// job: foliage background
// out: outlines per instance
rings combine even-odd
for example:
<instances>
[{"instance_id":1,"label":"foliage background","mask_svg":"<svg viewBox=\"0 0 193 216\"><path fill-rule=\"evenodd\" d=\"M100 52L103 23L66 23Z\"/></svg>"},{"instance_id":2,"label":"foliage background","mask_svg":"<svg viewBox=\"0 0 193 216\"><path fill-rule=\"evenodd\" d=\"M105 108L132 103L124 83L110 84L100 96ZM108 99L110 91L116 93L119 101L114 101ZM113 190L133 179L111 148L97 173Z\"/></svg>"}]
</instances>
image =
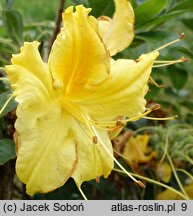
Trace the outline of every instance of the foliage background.
<instances>
[{"instance_id":1,"label":"foliage background","mask_svg":"<svg viewBox=\"0 0 193 216\"><path fill-rule=\"evenodd\" d=\"M157 153L156 157L144 163L135 162L134 166L128 165L121 155L116 156L124 166L130 171L166 185L170 186L185 195L189 195L189 199L193 198L192 190L193 172L193 129L192 125L193 121L193 84L193 63L192 59L193 55L193 0L131 0L135 13L135 38L132 45L116 56L115 58L137 58L140 54L151 51L178 37L181 32L184 32L186 36L185 40L161 51L159 59L164 60L178 59L182 56L189 58L189 62L161 68L155 68L152 75L153 79L159 84L164 86L164 88L159 88L154 85L150 84L150 91L147 96L148 104L159 103L162 108L154 113L152 117L165 117L175 115L179 116L178 120L166 121L152 121L144 119L127 125L125 129L117 139L113 141L115 149L120 144L120 140L124 139L124 134L129 132L133 138L138 134L148 134L149 138L149 151ZM1 12L0 17L0 77L5 76L4 66L10 63L12 53L17 53L23 42L37 40L41 42L40 52L45 60L49 50L49 46L55 27L55 21L57 16L60 1L34 0L29 1L21 0L1 0L0 8ZM169 192L155 182L151 184L147 179L143 181L147 184L145 189L141 189L125 176L117 172L113 172L108 179L101 179L98 185L94 180L84 183L82 188L88 199L168 199L176 199L183 198L173 193ZM1 115L0 122L0 199L31 199L25 192L25 186L18 180L14 170L15 160L15 150L13 139L16 103L12 100ZM64 8L70 5L84 4L85 6L93 8L91 14L97 17L104 15L112 16L114 11L114 4L113 0L66 0ZM46 195L40 194L35 195L33 199L83 199L72 180L69 180L64 186L57 190ZM10 89L9 84L5 81L0 81L0 106L2 108L10 93ZM171 172L166 183L161 177L158 177L158 165L167 164L170 168ZM164 159L162 158L166 145L168 146L167 155ZM166 174L166 169L163 165L162 169ZM124 145L129 141L126 139ZM165 195L162 193L165 190Z\"/></svg>"}]
</instances>

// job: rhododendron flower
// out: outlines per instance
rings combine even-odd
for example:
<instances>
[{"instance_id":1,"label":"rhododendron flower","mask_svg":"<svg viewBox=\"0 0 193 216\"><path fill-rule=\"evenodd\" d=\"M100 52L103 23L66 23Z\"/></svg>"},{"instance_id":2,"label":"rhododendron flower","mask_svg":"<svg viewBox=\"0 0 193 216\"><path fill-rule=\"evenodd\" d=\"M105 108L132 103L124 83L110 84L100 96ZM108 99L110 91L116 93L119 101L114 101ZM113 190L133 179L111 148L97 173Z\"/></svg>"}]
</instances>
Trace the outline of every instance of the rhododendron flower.
<instances>
[{"instance_id":1,"label":"rhododendron flower","mask_svg":"<svg viewBox=\"0 0 193 216\"><path fill-rule=\"evenodd\" d=\"M67 8L63 15L63 26L52 47L48 63L44 63L38 50L39 43L37 41L24 43L20 53L12 56L11 65L5 67L14 92L15 99L18 103L17 112L17 119L15 125L16 132L15 137L17 152L16 172L20 180L26 184L28 194L32 195L38 192L45 193L53 190L63 185L71 176L79 188L83 182L102 176L107 178L114 166L112 145L107 131L116 126L116 117L125 115L129 119L143 114L146 109L144 97L148 89L147 84L154 61L158 55L158 51L154 51L148 54L141 55L137 61L124 59L114 60L110 57L130 44L133 37L133 10L128 0L115 0L116 6L116 13L112 20L105 18L96 19L88 15L91 10L79 5L73 13L73 7Z\"/></svg>"},{"instance_id":2,"label":"rhododendron flower","mask_svg":"<svg viewBox=\"0 0 193 216\"><path fill-rule=\"evenodd\" d=\"M156 155L156 152L154 151L150 151L148 154L148 148L149 136L146 134L142 135L138 135L135 137L132 136L126 144L126 145L124 149L123 154L126 159L126 162L130 165L141 163L147 163L153 159Z\"/></svg>"}]
</instances>

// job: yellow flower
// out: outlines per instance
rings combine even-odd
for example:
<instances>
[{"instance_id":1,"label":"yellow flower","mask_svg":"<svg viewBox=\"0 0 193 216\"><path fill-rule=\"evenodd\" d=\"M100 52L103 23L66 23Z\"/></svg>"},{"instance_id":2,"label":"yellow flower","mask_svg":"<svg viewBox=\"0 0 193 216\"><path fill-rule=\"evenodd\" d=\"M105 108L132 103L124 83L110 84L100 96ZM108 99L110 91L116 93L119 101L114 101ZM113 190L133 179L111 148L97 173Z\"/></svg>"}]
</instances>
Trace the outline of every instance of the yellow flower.
<instances>
[{"instance_id":1,"label":"yellow flower","mask_svg":"<svg viewBox=\"0 0 193 216\"><path fill-rule=\"evenodd\" d=\"M12 56L11 65L5 67L14 92L15 99L18 103L17 112L17 119L15 124L16 132L17 155L16 170L18 176L26 185L28 194L32 195L37 192L44 193L51 191L61 186L72 176L78 187L84 182L101 176L108 177L113 167L113 152L107 129L116 125L115 117L120 116L134 117L144 112L146 102L144 98L147 91L147 84L154 61L158 55L157 51L147 54L143 54L138 61L121 59L116 61L110 59L109 53L114 54L125 47L128 42L120 44L115 40L126 40L125 26L129 25L128 34L134 34L131 31L130 14L133 18L131 6L127 0L116 0L116 13L109 25L110 31L107 27L100 35L100 22L93 17L88 15L90 11L81 5L77 6L74 13L72 7L67 8L63 15L63 26L60 33L54 43L47 63L42 62L38 49L39 42L25 42L20 53ZM127 4L128 8L124 9L123 18L120 10ZM107 36L105 31L116 35ZM120 16L121 26L117 16ZM115 30L117 26L121 31ZM116 44L112 45L114 39Z\"/></svg>"},{"instance_id":2,"label":"yellow flower","mask_svg":"<svg viewBox=\"0 0 193 216\"><path fill-rule=\"evenodd\" d=\"M113 17L113 19L108 18L110 17L102 16L98 18L99 22L99 32L105 44L111 55L112 56L126 48L132 41L134 37L134 31L133 27L134 21L134 14L133 9L130 3L130 1L126 0L115 0L115 3L116 11Z\"/></svg>"},{"instance_id":3,"label":"yellow flower","mask_svg":"<svg viewBox=\"0 0 193 216\"><path fill-rule=\"evenodd\" d=\"M164 191L159 193L156 197L157 200L182 200L182 197L178 194L173 191L172 191L168 189L164 190ZM192 200L193 198L193 183L190 183L190 184L183 186L184 190L188 197L188 198Z\"/></svg>"},{"instance_id":4,"label":"yellow flower","mask_svg":"<svg viewBox=\"0 0 193 216\"><path fill-rule=\"evenodd\" d=\"M125 158L127 158L126 162L130 165L132 166L133 163L145 163L149 162L152 158L156 156L156 152L153 151L147 155L147 147L149 140L149 136L146 134L142 135L138 135L135 137L131 137L125 147L124 150L123 154Z\"/></svg>"}]
</instances>

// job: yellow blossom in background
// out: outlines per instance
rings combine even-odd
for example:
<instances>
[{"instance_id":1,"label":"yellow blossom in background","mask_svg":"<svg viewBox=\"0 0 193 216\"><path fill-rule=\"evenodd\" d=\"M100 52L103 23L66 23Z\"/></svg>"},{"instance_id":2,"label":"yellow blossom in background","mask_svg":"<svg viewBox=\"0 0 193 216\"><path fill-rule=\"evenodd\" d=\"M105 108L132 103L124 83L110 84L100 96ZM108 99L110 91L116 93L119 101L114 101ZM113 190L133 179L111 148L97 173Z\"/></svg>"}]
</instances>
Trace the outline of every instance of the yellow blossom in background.
<instances>
[{"instance_id":1,"label":"yellow blossom in background","mask_svg":"<svg viewBox=\"0 0 193 216\"><path fill-rule=\"evenodd\" d=\"M19 178L26 186L28 195L32 195L39 192L44 193L54 190L64 184L71 176L79 188L83 182L103 176L107 178L114 166L112 157L113 153L112 146L108 133L108 129L116 124L115 119L119 116L126 116L130 118L140 115L145 111L146 100L144 98L148 88L147 84L153 64L159 53L155 51L141 55L137 61L124 59L114 60L110 57L130 44L133 38L133 10L128 0L115 0L116 11L112 20L104 21L89 15L91 10L79 5L73 13L73 7L67 8L63 15L63 26L54 43L47 63L42 61L38 48L39 44L37 41L31 42L25 42L19 54L13 55L10 66L6 66L7 78L11 81L15 99L18 103L17 113L15 141L17 146L16 172Z\"/></svg>"},{"instance_id":2,"label":"yellow blossom in background","mask_svg":"<svg viewBox=\"0 0 193 216\"><path fill-rule=\"evenodd\" d=\"M166 190L158 194L156 198L158 200L180 200L183 198L176 193L168 189L166 189ZM190 200L191 199L192 201L193 197L193 183L192 183L190 184L189 184L185 186L184 185L184 189L187 194Z\"/></svg>"},{"instance_id":3,"label":"yellow blossom in background","mask_svg":"<svg viewBox=\"0 0 193 216\"><path fill-rule=\"evenodd\" d=\"M167 183L170 181L172 175L172 171L171 166L166 162L162 162L164 163L157 164L156 169L156 173L158 178L164 182Z\"/></svg>"},{"instance_id":4,"label":"yellow blossom in background","mask_svg":"<svg viewBox=\"0 0 193 216\"><path fill-rule=\"evenodd\" d=\"M124 158L127 158L126 162L130 165L132 166L133 163L137 163L135 164L142 163L147 163L151 160L156 156L156 152L152 151L149 154L148 150L148 146L149 136L146 134L142 135L138 135L135 137L131 137L128 142L127 142L125 147L123 151Z\"/></svg>"}]
</instances>

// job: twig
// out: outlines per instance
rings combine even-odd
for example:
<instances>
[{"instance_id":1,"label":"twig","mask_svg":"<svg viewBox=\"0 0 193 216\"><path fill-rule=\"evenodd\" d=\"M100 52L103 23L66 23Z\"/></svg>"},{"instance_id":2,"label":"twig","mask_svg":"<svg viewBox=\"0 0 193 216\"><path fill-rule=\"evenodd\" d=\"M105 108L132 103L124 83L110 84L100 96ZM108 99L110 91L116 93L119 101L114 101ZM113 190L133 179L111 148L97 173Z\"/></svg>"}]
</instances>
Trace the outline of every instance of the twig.
<instances>
[{"instance_id":1,"label":"twig","mask_svg":"<svg viewBox=\"0 0 193 216\"><path fill-rule=\"evenodd\" d=\"M62 19L62 13L64 8L65 0L60 0L60 3L57 16L55 23L55 28L49 44L49 47L48 54L50 53L52 45L54 42L57 36L60 31L60 26Z\"/></svg>"}]
</instances>

